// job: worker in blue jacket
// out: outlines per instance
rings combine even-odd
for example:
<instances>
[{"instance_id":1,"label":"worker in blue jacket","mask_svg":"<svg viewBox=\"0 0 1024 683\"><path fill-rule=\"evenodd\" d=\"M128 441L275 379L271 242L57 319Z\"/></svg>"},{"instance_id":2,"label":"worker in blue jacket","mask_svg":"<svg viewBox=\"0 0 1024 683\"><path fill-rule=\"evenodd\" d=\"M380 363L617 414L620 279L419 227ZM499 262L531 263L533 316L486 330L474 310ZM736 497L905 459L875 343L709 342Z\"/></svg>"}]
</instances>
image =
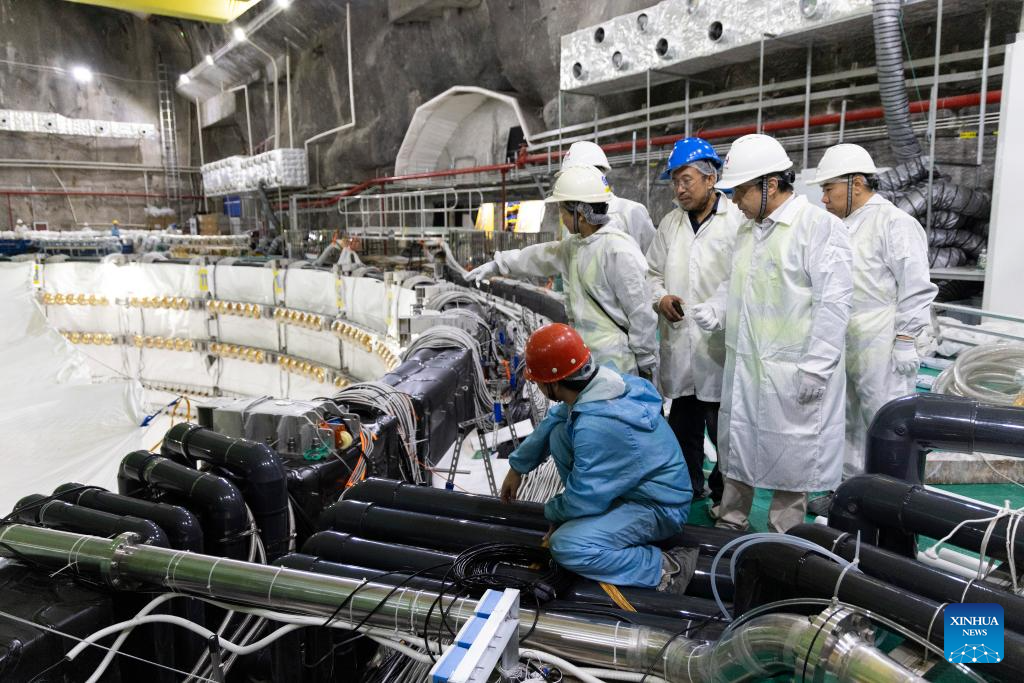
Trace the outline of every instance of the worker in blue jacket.
<instances>
[{"instance_id":1,"label":"worker in blue jacket","mask_svg":"<svg viewBox=\"0 0 1024 683\"><path fill-rule=\"evenodd\" d=\"M510 470L501 487L502 500L514 501L523 476L552 456L565 489L545 504L545 515L552 527L548 541L553 558L562 566L592 580L623 586L638 586L681 593L692 574L697 552L692 549L676 549L665 553L653 543L679 533L687 519L692 493L687 468L676 438L662 414L662 399L649 381L596 365L578 332L566 325L554 322L535 331L527 343L525 376L550 400L558 402L536 428L509 457Z\"/></svg>"}]
</instances>

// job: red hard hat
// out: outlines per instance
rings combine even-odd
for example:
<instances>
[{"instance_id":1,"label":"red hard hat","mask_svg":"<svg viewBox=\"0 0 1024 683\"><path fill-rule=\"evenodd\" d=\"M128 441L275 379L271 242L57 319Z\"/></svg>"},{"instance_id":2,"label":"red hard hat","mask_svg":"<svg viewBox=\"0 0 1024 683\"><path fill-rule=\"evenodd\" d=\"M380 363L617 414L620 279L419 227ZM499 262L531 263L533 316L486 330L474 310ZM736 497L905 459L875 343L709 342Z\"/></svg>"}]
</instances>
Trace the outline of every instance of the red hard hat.
<instances>
[{"instance_id":1,"label":"red hard hat","mask_svg":"<svg viewBox=\"0 0 1024 683\"><path fill-rule=\"evenodd\" d=\"M536 330L529 338L525 350L526 368L524 373L525 379L541 382L553 382L566 378L582 368L590 358L590 351L576 330L569 326L561 323L549 323Z\"/></svg>"}]
</instances>

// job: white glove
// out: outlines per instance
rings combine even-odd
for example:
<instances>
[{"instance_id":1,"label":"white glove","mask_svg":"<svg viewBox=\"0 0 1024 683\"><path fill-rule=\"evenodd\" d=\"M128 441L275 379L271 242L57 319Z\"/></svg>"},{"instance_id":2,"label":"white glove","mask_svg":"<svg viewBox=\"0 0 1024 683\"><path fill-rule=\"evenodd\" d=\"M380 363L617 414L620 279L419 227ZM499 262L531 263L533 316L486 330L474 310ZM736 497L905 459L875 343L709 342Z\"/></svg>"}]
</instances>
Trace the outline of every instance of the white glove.
<instances>
[{"instance_id":1,"label":"white glove","mask_svg":"<svg viewBox=\"0 0 1024 683\"><path fill-rule=\"evenodd\" d=\"M911 340L897 338L894 343L892 355L895 370L899 374L908 377L916 376L920 363L920 359L918 355L915 342Z\"/></svg>"},{"instance_id":2,"label":"white glove","mask_svg":"<svg viewBox=\"0 0 1024 683\"><path fill-rule=\"evenodd\" d=\"M721 328L721 324L712 306L708 304L696 304L688 307L687 312L701 328L707 331L714 331Z\"/></svg>"},{"instance_id":3,"label":"white glove","mask_svg":"<svg viewBox=\"0 0 1024 683\"><path fill-rule=\"evenodd\" d=\"M798 371L798 402L802 404L819 401L823 398L824 393L827 381L819 376L801 371Z\"/></svg>"},{"instance_id":4,"label":"white glove","mask_svg":"<svg viewBox=\"0 0 1024 683\"><path fill-rule=\"evenodd\" d=\"M491 261L473 269L467 274L466 279L469 282L478 283L491 277L491 276L500 273L497 262Z\"/></svg>"}]
</instances>

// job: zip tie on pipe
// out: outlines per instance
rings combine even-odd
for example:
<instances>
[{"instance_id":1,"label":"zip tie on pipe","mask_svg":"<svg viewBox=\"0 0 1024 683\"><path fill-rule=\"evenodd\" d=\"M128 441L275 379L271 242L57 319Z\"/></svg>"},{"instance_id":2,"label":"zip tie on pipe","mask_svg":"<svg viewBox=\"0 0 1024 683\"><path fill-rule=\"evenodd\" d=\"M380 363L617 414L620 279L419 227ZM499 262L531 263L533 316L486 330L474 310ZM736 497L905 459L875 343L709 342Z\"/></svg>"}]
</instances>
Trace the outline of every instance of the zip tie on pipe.
<instances>
[{"instance_id":1,"label":"zip tie on pipe","mask_svg":"<svg viewBox=\"0 0 1024 683\"><path fill-rule=\"evenodd\" d=\"M843 568L836 582L832 597L834 603L838 602L838 596L841 584L847 573L852 569L859 571L859 565L861 541L861 533L858 529L855 550L855 555L853 560Z\"/></svg>"}]
</instances>

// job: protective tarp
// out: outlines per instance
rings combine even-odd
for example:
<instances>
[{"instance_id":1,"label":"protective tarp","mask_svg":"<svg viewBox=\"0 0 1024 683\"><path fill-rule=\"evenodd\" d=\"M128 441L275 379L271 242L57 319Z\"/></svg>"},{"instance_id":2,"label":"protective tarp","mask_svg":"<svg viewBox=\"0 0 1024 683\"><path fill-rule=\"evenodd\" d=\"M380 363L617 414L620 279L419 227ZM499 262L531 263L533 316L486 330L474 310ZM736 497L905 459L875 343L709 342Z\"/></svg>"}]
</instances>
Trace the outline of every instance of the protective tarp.
<instances>
[{"instance_id":1,"label":"protective tarp","mask_svg":"<svg viewBox=\"0 0 1024 683\"><path fill-rule=\"evenodd\" d=\"M229 265L217 265L214 270L214 286L215 298L228 301L255 303L270 305L275 304L275 272L278 278L283 277L283 273L267 267L252 267Z\"/></svg>"},{"instance_id":2,"label":"protective tarp","mask_svg":"<svg viewBox=\"0 0 1024 683\"><path fill-rule=\"evenodd\" d=\"M140 384L132 381L115 381L94 385L86 358L48 323L34 296L31 283L32 263L0 263L0 349L0 372L5 390L0 396L0 431L4 436L0 451L0 468L4 473L0 496L0 512L6 514L20 498L31 493L51 493L56 486L71 481L114 488L118 461L130 450L140 448L147 431L138 427L143 417Z\"/></svg>"},{"instance_id":3,"label":"protective tarp","mask_svg":"<svg viewBox=\"0 0 1024 683\"><path fill-rule=\"evenodd\" d=\"M290 325L286 327L286 346L288 354L311 360L332 367L338 367L340 354L339 340L331 331L317 331Z\"/></svg>"}]
</instances>

